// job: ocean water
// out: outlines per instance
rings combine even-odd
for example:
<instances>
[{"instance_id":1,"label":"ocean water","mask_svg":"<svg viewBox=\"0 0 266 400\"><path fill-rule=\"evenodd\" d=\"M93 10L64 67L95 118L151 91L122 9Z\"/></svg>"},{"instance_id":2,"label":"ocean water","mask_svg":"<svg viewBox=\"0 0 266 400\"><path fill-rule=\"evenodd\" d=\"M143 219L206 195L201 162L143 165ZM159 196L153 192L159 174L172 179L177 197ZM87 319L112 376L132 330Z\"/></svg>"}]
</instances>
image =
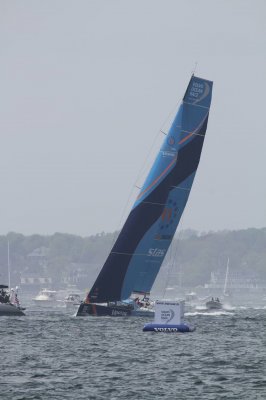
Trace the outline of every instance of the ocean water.
<instances>
[{"instance_id":1,"label":"ocean water","mask_svg":"<svg viewBox=\"0 0 266 400\"><path fill-rule=\"evenodd\" d=\"M186 334L142 332L143 325L148 321L142 318L74 317L72 312L61 309L43 310L32 307L28 309L26 317L0 317L0 344L1 350L0 399L8 400L37 399L101 399L105 400L128 399L144 400L157 399L202 399L206 400L229 399L266 399L266 309L237 309L226 312L206 313L193 313L187 316L186 320L197 327L195 332Z\"/></svg>"}]
</instances>

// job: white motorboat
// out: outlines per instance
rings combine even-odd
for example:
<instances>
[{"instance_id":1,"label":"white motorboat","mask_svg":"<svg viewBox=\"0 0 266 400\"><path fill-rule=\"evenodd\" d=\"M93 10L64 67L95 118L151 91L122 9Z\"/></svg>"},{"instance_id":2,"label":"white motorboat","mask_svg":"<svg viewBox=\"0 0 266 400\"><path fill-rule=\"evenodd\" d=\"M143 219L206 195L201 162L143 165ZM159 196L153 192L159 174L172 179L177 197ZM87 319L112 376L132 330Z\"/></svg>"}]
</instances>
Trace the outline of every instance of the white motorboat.
<instances>
[{"instance_id":1,"label":"white motorboat","mask_svg":"<svg viewBox=\"0 0 266 400\"><path fill-rule=\"evenodd\" d=\"M53 290L46 289L42 289L38 295L34 298L32 299L36 306L37 305L43 307L52 307L58 305L58 301L56 296L57 294L57 292Z\"/></svg>"},{"instance_id":2,"label":"white motorboat","mask_svg":"<svg viewBox=\"0 0 266 400\"><path fill-rule=\"evenodd\" d=\"M64 305L65 303L66 308L71 308L79 306L82 302L79 294L74 293L70 293L64 300Z\"/></svg>"}]
</instances>

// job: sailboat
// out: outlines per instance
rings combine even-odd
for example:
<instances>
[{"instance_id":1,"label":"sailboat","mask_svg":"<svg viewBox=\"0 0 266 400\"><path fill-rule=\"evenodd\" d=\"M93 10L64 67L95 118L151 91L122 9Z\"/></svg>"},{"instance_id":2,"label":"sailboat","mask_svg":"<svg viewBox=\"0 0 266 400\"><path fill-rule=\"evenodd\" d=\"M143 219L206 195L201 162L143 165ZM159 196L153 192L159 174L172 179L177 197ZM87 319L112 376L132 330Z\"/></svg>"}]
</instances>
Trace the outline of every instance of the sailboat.
<instances>
[{"instance_id":1,"label":"sailboat","mask_svg":"<svg viewBox=\"0 0 266 400\"><path fill-rule=\"evenodd\" d=\"M165 137L159 152L128 217L107 259L86 298L77 311L77 316L96 315L124 316L153 314L148 307L140 307L132 294L136 292L146 295L151 289L173 238L188 199L200 158L208 121L212 92L212 82L192 75L177 113L169 130Z\"/></svg>"},{"instance_id":2,"label":"sailboat","mask_svg":"<svg viewBox=\"0 0 266 400\"><path fill-rule=\"evenodd\" d=\"M207 310L219 310L223 309L224 305L223 304L218 297L215 298L213 297L206 302L206 306ZM228 257L227 262L225 278L224 286L223 291L223 297L224 299L230 295L228 291L227 290L228 279L229 269L229 259Z\"/></svg>"},{"instance_id":3,"label":"sailboat","mask_svg":"<svg viewBox=\"0 0 266 400\"><path fill-rule=\"evenodd\" d=\"M18 297L18 287L15 288L17 289L12 289L11 286L10 263L10 259L9 242L8 240L7 250L7 254L8 276L8 285L6 285L0 284L0 316L25 316L24 312L25 308L21 307L20 304Z\"/></svg>"}]
</instances>

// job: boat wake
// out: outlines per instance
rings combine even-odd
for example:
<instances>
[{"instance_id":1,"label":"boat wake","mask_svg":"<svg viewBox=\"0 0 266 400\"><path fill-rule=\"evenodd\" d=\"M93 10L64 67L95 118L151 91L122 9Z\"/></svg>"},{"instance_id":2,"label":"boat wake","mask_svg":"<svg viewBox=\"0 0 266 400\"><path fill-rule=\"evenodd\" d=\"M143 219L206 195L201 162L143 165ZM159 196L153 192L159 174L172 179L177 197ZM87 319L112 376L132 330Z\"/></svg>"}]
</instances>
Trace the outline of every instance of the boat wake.
<instances>
[{"instance_id":1,"label":"boat wake","mask_svg":"<svg viewBox=\"0 0 266 400\"><path fill-rule=\"evenodd\" d=\"M224 304L223 306L223 310L228 311L232 311L236 310L236 307L229 304Z\"/></svg>"},{"instance_id":2,"label":"boat wake","mask_svg":"<svg viewBox=\"0 0 266 400\"><path fill-rule=\"evenodd\" d=\"M194 312L188 312L184 314L187 316L193 316L202 315L207 316L205 315L212 316L223 316L228 315L232 316L233 315L232 311L222 310L211 311L209 310L198 310Z\"/></svg>"}]
</instances>

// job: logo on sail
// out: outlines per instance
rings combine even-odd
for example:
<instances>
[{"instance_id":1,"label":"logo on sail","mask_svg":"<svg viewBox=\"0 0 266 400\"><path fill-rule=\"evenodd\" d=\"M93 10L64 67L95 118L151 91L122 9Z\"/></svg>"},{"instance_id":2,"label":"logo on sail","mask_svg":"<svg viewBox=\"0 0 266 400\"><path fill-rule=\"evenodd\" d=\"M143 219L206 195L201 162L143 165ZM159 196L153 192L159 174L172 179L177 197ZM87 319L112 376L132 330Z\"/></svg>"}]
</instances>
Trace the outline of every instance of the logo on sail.
<instances>
[{"instance_id":1,"label":"logo on sail","mask_svg":"<svg viewBox=\"0 0 266 400\"><path fill-rule=\"evenodd\" d=\"M170 136L168 139L168 143L171 147L172 146L175 144L175 140L173 136Z\"/></svg>"},{"instance_id":2,"label":"logo on sail","mask_svg":"<svg viewBox=\"0 0 266 400\"><path fill-rule=\"evenodd\" d=\"M202 83L200 82L193 82L192 86L189 93L189 96L194 103L197 103L204 99L206 97L207 97L210 91L210 87L207 82Z\"/></svg>"},{"instance_id":3,"label":"logo on sail","mask_svg":"<svg viewBox=\"0 0 266 400\"><path fill-rule=\"evenodd\" d=\"M148 256L155 257L164 257L165 253L166 253L166 249L154 248L150 248L148 251Z\"/></svg>"},{"instance_id":4,"label":"logo on sail","mask_svg":"<svg viewBox=\"0 0 266 400\"><path fill-rule=\"evenodd\" d=\"M172 321L175 315L175 311L174 313L173 309L168 309L170 310L162 310L161 313L161 320L168 324L171 320Z\"/></svg>"}]
</instances>

